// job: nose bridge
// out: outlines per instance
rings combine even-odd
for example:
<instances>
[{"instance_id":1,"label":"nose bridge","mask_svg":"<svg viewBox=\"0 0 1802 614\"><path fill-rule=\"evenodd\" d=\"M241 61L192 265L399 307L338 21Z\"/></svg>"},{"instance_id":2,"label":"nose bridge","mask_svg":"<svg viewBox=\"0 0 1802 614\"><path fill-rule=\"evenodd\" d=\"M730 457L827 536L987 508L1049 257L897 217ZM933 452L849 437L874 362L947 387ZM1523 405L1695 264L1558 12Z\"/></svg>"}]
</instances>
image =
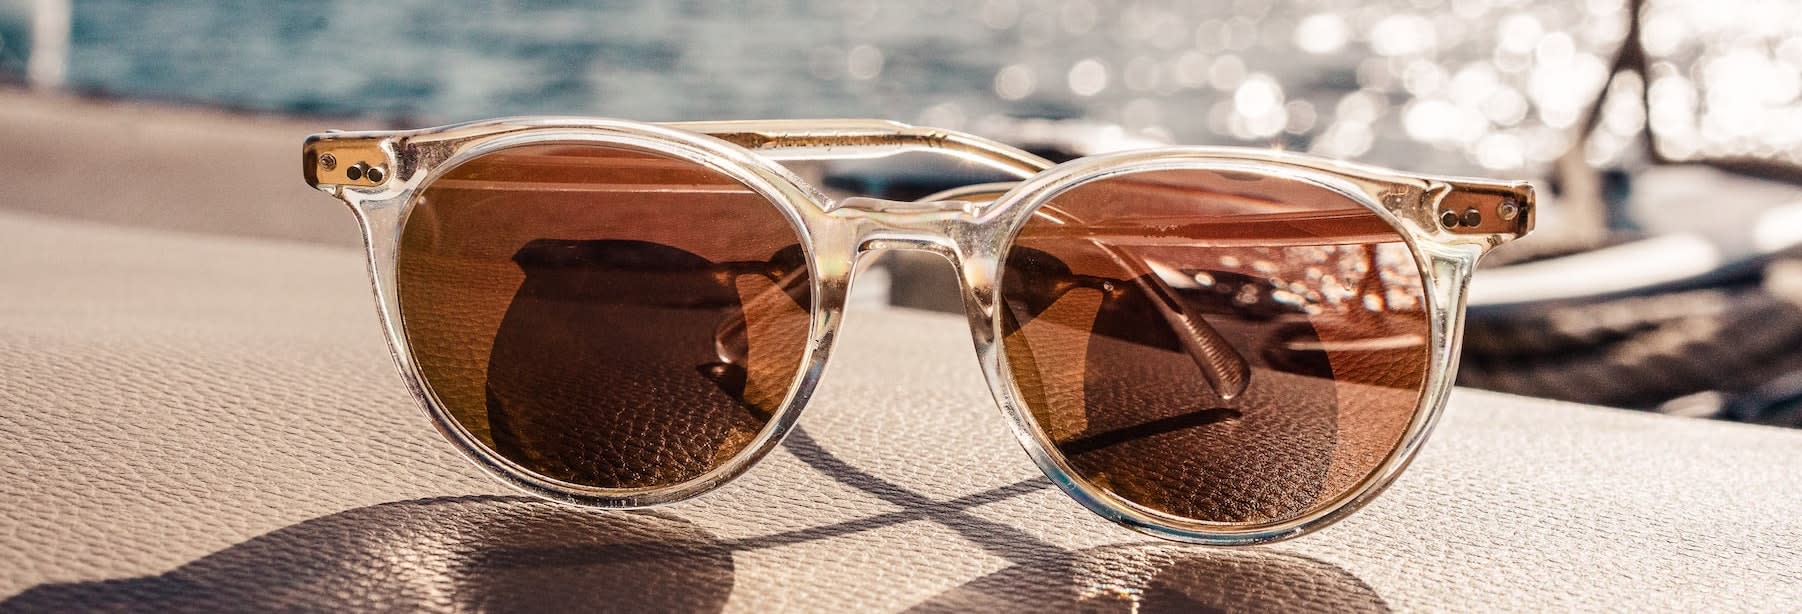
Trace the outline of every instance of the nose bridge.
<instances>
[{"instance_id":1,"label":"nose bridge","mask_svg":"<svg viewBox=\"0 0 1802 614\"><path fill-rule=\"evenodd\" d=\"M866 197L850 197L840 201L827 212L830 216L851 223L856 232L856 244L859 252L889 249L904 249L928 251L949 255L955 251L956 238L977 220L983 203L959 200L898 201Z\"/></svg>"}]
</instances>

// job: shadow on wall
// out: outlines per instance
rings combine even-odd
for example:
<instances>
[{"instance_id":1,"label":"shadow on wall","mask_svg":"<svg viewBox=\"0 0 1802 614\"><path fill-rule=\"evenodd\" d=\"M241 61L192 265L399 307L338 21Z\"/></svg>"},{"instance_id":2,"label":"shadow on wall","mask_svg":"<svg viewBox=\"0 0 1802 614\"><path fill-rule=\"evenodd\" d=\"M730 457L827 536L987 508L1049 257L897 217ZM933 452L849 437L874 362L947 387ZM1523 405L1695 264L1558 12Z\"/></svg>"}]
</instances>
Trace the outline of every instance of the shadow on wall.
<instances>
[{"instance_id":1,"label":"shadow on wall","mask_svg":"<svg viewBox=\"0 0 1802 614\"><path fill-rule=\"evenodd\" d=\"M1225 550L1161 543L1142 543L1069 551L1043 542L1014 527L964 512L970 508L1048 487L1042 477L949 501L934 501L852 467L828 453L797 428L786 446L810 465L840 481L902 506L902 510L785 533L735 540L722 539L669 512L601 512L518 497L435 498L368 506L302 522L249 540L156 576L37 586L0 603L0 612L83 611L211 612L224 610L631 611L720 611L736 582L733 553L826 539L919 520L939 522L1014 565L942 593L915 607L918 611L1035 610L1076 606L1100 611L1260 611L1283 609L1384 612L1388 606L1364 581L1329 563L1261 548Z\"/></svg>"}]
</instances>

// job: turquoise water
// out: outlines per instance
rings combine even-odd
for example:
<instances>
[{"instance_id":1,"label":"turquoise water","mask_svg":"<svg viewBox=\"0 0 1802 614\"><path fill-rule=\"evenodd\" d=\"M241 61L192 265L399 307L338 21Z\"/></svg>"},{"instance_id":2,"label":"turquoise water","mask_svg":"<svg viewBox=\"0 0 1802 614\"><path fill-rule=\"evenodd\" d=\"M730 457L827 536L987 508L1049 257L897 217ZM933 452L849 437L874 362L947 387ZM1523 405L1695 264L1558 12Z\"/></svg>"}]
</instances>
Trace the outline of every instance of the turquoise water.
<instances>
[{"instance_id":1,"label":"turquoise water","mask_svg":"<svg viewBox=\"0 0 1802 614\"><path fill-rule=\"evenodd\" d=\"M1569 128L1601 88L1628 19L1621 0L1298 0L1106 1L934 0L923 2L797 0L737 2L347 1L74 0L67 85L80 90L292 113L375 116L415 125L514 114L592 114L651 120L791 117L874 116L978 130L1004 115L1079 117L1122 126L1124 133L1195 143L1262 144L1437 170L1513 173L1538 168L1567 149ZM1802 24L1787 31L1747 17L1743 31L1691 32L1692 38L1722 37L1781 61L1802 62ZM22 72L24 30L20 0L0 0L0 74ZM1781 73L1788 65L1664 44L1681 77L1718 56ZM1777 125L1802 127L1801 106L1774 99L1764 106ZM1663 91L1678 102L1707 97L1697 76ZM1760 132L1767 150L1802 138L1800 129ZM1736 107L1720 112L1729 129L1760 111ZM1604 142L1599 162L1627 149L1625 136ZM1707 12L1703 3L1666 2L1679 25L1688 7ZM1608 125L1629 133L1639 126L1629 118ZM1725 143L1757 143L1727 133ZM1706 117L1694 134L1708 138Z\"/></svg>"},{"instance_id":2,"label":"turquoise water","mask_svg":"<svg viewBox=\"0 0 1802 614\"><path fill-rule=\"evenodd\" d=\"M86 0L75 3L70 83L140 96L203 100L253 108L315 113L421 117L437 121L523 113L595 113L656 120L689 118L854 115L914 116L928 103L984 94L995 71L1016 57L1004 35L948 8L941 15L891 6L852 9L839 2L662 3L656 2L151 2ZM882 53L880 73L865 80L850 75L849 49L872 44Z\"/></svg>"}]
</instances>

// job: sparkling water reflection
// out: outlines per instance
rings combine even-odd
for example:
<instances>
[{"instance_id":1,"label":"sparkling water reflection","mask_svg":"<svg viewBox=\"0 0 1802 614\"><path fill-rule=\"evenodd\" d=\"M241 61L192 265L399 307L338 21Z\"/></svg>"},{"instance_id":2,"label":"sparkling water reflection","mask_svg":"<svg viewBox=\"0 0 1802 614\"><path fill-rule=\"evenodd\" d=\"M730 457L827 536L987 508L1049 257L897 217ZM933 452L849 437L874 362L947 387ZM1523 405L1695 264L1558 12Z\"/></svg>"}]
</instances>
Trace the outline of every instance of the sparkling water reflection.
<instances>
[{"instance_id":1,"label":"sparkling water reflection","mask_svg":"<svg viewBox=\"0 0 1802 614\"><path fill-rule=\"evenodd\" d=\"M294 112L396 116L417 123L525 113L596 114L656 120L749 117L882 116L972 129L999 115L1080 116L1121 125L1128 133L1199 143L1265 144L1433 170L1501 172L1539 166L1564 152L1588 104L1604 86L1616 89L1587 155L1599 164L1636 154L1635 136L1648 122L1660 134L1660 153L1676 158L1749 154L1802 162L1802 5L1786 0L1649 0L1643 27L1650 74L1607 81L1610 63L1631 22L1624 0L1244 0L1107 2L1096 0L879 3L872 0L767 0L721 5L697 2L385 2L238 3L91 0L75 3L69 82L74 87ZM18 72L22 58L0 53L0 70Z\"/></svg>"}]
</instances>

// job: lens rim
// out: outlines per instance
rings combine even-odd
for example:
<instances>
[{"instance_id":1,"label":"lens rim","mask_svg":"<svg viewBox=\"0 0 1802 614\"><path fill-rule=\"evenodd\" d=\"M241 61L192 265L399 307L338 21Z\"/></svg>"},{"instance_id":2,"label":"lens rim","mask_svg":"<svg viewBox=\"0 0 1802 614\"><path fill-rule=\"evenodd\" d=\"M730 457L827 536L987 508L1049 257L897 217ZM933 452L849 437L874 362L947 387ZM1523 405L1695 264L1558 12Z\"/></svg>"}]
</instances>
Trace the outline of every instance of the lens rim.
<instances>
[{"instance_id":1,"label":"lens rim","mask_svg":"<svg viewBox=\"0 0 1802 614\"><path fill-rule=\"evenodd\" d=\"M643 508L687 499L713 490L743 473L770 452L795 422L815 387L829 351L838 319L827 316L843 303L842 287L821 282L822 257L815 244L810 211L821 211L827 198L781 165L732 145L702 135L649 124L617 120L551 120L513 125L511 130L496 130L492 122L444 128L437 143L418 138L388 149L395 172L388 188L347 196L364 229L380 310L391 353L406 383L440 433L483 471L518 490L543 498L600 508ZM457 421L427 383L407 337L397 277L399 247L407 219L431 182L469 161L505 149L542 144L593 145L633 150L694 163L736 180L769 202L788 221L805 253L812 293L808 338L795 379L777 411L750 443L727 461L698 476L679 483L641 488L604 488L562 481L538 474L491 450Z\"/></svg>"},{"instance_id":2,"label":"lens rim","mask_svg":"<svg viewBox=\"0 0 1802 614\"><path fill-rule=\"evenodd\" d=\"M1336 522L1362 507L1388 487L1412 459L1440 414L1453 382L1448 378L1458 339L1457 329L1468 272L1482 251L1460 247L1469 242L1430 224L1430 216L1410 198L1426 198L1430 186L1420 185L1413 194L1397 189L1397 183L1310 168L1320 160L1307 158L1308 165L1288 162L1279 151L1264 159L1248 158L1244 150L1192 147L1123 152L1082 158L1068 162L1014 187L995 201L1002 221L986 261L993 289L985 317L990 347L983 353L985 372L998 402L1010 416L1010 424L1035 462L1057 486L1097 515L1149 534L1179 541L1217 545L1247 545L1287 539ZM1031 413L1008 364L999 293L1006 274L1005 260L1018 234L1037 209L1072 189L1094 182L1138 173L1183 170L1209 171L1297 181L1330 191L1374 212L1403 239L1421 272L1429 331L1427 373L1411 419L1400 440L1371 473L1345 492L1299 516L1280 520L1245 523L1202 521L1144 507L1087 481L1069 464Z\"/></svg>"}]
</instances>

